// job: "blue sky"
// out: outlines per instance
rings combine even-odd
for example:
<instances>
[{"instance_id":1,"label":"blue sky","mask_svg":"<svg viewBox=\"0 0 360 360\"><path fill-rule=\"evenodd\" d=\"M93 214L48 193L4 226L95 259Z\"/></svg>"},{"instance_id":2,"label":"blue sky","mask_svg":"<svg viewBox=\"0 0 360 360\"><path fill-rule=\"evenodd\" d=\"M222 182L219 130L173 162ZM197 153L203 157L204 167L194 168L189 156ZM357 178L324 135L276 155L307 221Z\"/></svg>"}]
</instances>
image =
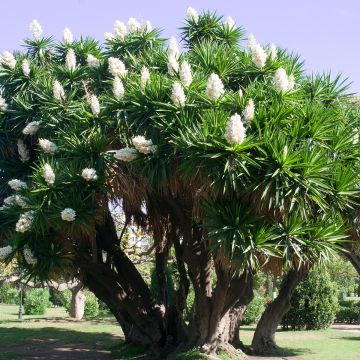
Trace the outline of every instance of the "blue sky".
<instances>
[{"instance_id":1,"label":"blue sky","mask_svg":"<svg viewBox=\"0 0 360 360\"><path fill-rule=\"evenodd\" d=\"M215 1L204 0L182 1L159 1L83 0L63 0L59 1L39 0L1 0L0 50L8 50L19 49L22 41L28 34L28 25L34 17L41 23L45 34L60 38L64 27L69 27L75 36L90 35L102 41L104 31L112 31L114 21L118 19L124 21L131 17L152 21L154 26L164 29L163 35L167 37L177 35L188 6L192 6L199 11L210 10L225 16L231 15L238 25L243 26L249 33L253 33L260 43L272 42L300 54L304 60L308 72L322 72L331 70L333 74L341 73L353 82L351 90L360 94L360 68L359 64L360 50L360 0L311 0L293 1L289 0Z\"/></svg>"}]
</instances>

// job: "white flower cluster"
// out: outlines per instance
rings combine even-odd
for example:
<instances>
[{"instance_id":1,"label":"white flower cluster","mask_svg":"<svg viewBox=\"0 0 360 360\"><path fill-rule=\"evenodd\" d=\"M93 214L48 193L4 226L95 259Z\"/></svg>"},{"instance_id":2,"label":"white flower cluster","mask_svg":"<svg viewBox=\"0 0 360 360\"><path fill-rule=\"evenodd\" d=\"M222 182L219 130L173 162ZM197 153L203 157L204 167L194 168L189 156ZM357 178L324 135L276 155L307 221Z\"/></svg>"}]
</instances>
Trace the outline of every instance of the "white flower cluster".
<instances>
[{"instance_id":1,"label":"white flower cluster","mask_svg":"<svg viewBox=\"0 0 360 360\"><path fill-rule=\"evenodd\" d=\"M141 153L144 154L154 153L156 150L156 145L153 145L153 144L152 140L148 140L143 136L137 136L133 138L132 137L132 142L136 150Z\"/></svg>"},{"instance_id":2,"label":"white flower cluster","mask_svg":"<svg viewBox=\"0 0 360 360\"><path fill-rule=\"evenodd\" d=\"M44 166L43 171L43 176L45 180L45 182L49 185L50 185L54 184L55 180L55 174L50 164L46 163Z\"/></svg>"},{"instance_id":3,"label":"white flower cluster","mask_svg":"<svg viewBox=\"0 0 360 360\"><path fill-rule=\"evenodd\" d=\"M252 34L251 33L248 37L247 41L248 43L248 48L251 52L257 43L255 36Z\"/></svg>"},{"instance_id":4,"label":"white flower cluster","mask_svg":"<svg viewBox=\"0 0 360 360\"><path fill-rule=\"evenodd\" d=\"M29 30L35 40L39 40L42 34L42 28L38 21L35 19L30 23L29 28Z\"/></svg>"},{"instance_id":5,"label":"white flower cluster","mask_svg":"<svg viewBox=\"0 0 360 360\"><path fill-rule=\"evenodd\" d=\"M143 91L145 88L147 83L150 82L150 73L148 68L144 66L143 65L141 72L141 87Z\"/></svg>"},{"instance_id":6,"label":"white flower cluster","mask_svg":"<svg viewBox=\"0 0 360 360\"><path fill-rule=\"evenodd\" d=\"M115 77L115 76L119 76L121 77L126 75L127 73L127 71L125 65L120 59L112 57L111 56L108 60L108 68L110 73Z\"/></svg>"},{"instance_id":7,"label":"white flower cluster","mask_svg":"<svg viewBox=\"0 0 360 360\"><path fill-rule=\"evenodd\" d=\"M254 117L255 112L255 108L254 101L251 99L250 99L244 110L243 115L245 123L248 123L252 121Z\"/></svg>"},{"instance_id":8,"label":"white flower cluster","mask_svg":"<svg viewBox=\"0 0 360 360\"><path fill-rule=\"evenodd\" d=\"M232 116L230 118L227 124L225 134L225 138L229 144L233 145L240 144L243 142L246 136L246 132L242 121L240 115L236 113Z\"/></svg>"},{"instance_id":9,"label":"white flower cluster","mask_svg":"<svg viewBox=\"0 0 360 360\"><path fill-rule=\"evenodd\" d=\"M114 33L116 38L122 40L126 39L125 38L127 29L126 30L126 25L122 22L118 20L116 20L114 26Z\"/></svg>"},{"instance_id":10,"label":"white flower cluster","mask_svg":"<svg viewBox=\"0 0 360 360\"><path fill-rule=\"evenodd\" d=\"M190 7L188 7L187 12L187 20L195 23L198 23L199 17L198 13L197 12L194 8Z\"/></svg>"},{"instance_id":11,"label":"white flower cluster","mask_svg":"<svg viewBox=\"0 0 360 360\"><path fill-rule=\"evenodd\" d=\"M18 195L12 195L7 197L6 197L3 202L5 206L12 206L17 205L22 208L25 209L29 207L27 203L24 200L24 198Z\"/></svg>"},{"instance_id":12,"label":"white flower cluster","mask_svg":"<svg viewBox=\"0 0 360 360\"><path fill-rule=\"evenodd\" d=\"M295 84L295 79L293 75L288 76L284 68L280 67L280 68L276 70L274 77L274 84L275 88L279 91L286 91L291 90L294 88Z\"/></svg>"},{"instance_id":13,"label":"white flower cluster","mask_svg":"<svg viewBox=\"0 0 360 360\"><path fill-rule=\"evenodd\" d=\"M57 145L54 143L46 139L40 138L39 140L39 144L42 149L45 153L54 154L58 149Z\"/></svg>"},{"instance_id":14,"label":"white flower cluster","mask_svg":"<svg viewBox=\"0 0 360 360\"><path fill-rule=\"evenodd\" d=\"M92 113L96 116L100 114L100 110L101 110L99 101L96 95L92 94L90 98L90 105Z\"/></svg>"},{"instance_id":15,"label":"white flower cluster","mask_svg":"<svg viewBox=\"0 0 360 360\"><path fill-rule=\"evenodd\" d=\"M73 35L69 28L66 27L63 32L63 35L62 39L64 44L71 44L73 41Z\"/></svg>"},{"instance_id":16,"label":"white flower cluster","mask_svg":"<svg viewBox=\"0 0 360 360\"><path fill-rule=\"evenodd\" d=\"M11 69L15 69L16 64L16 60L13 54L8 51L4 51L1 56L0 58L1 62L2 63L7 66Z\"/></svg>"},{"instance_id":17,"label":"white flower cluster","mask_svg":"<svg viewBox=\"0 0 360 360\"><path fill-rule=\"evenodd\" d=\"M96 181L98 179L98 175L96 174L96 170L93 168L84 168L82 171L81 175L85 180L89 182L90 181Z\"/></svg>"},{"instance_id":18,"label":"white flower cluster","mask_svg":"<svg viewBox=\"0 0 360 360\"><path fill-rule=\"evenodd\" d=\"M171 98L175 105L177 105L184 106L186 101L186 97L183 89L180 83L176 81L173 85L172 90Z\"/></svg>"},{"instance_id":19,"label":"white flower cluster","mask_svg":"<svg viewBox=\"0 0 360 360\"><path fill-rule=\"evenodd\" d=\"M239 87L238 94L240 98L243 97L243 92L241 88L240 89Z\"/></svg>"},{"instance_id":20,"label":"white flower cluster","mask_svg":"<svg viewBox=\"0 0 360 360\"><path fill-rule=\"evenodd\" d=\"M33 121L29 123L28 123L22 131L23 134L26 135L32 135L36 134L39 129L39 127L41 123L40 121Z\"/></svg>"},{"instance_id":21,"label":"white flower cluster","mask_svg":"<svg viewBox=\"0 0 360 360\"><path fill-rule=\"evenodd\" d=\"M168 56L168 64L167 64L169 76L170 75L172 76L179 71L179 65L177 60L179 56L179 50L177 42L175 38L171 37L169 41L169 45L167 50Z\"/></svg>"},{"instance_id":22,"label":"white flower cluster","mask_svg":"<svg viewBox=\"0 0 360 360\"><path fill-rule=\"evenodd\" d=\"M24 182L18 179L13 179L9 181L8 184L11 188L12 190L17 191L22 189L26 189L27 188L27 184Z\"/></svg>"},{"instance_id":23,"label":"white flower cluster","mask_svg":"<svg viewBox=\"0 0 360 360\"><path fill-rule=\"evenodd\" d=\"M269 47L269 55L271 59L275 59L277 56L277 48L275 44L273 43L271 43Z\"/></svg>"},{"instance_id":24,"label":"white flower cluster","mask_svg":"<svg viewBox=\"0 0 360 360\"><path fill-rule=\"evenodd\" d=\"M30 158L29 151L26 146L23 140L22 139L18 139L17 142L17 147L19 156L21 161L24 162L28 161Z\"/></svg>"},{"instance_id":25,"label":"white flower cluster","mask_svg":"<svg viewBox=\"0 0 360 360\"><path fill-rule=\"evenodd\" d=\"M73 49L69 49L67 52L65 61L66 63L66 67L70 70L72 71L75 70L76 66L76 57L75 53Z\"/></svg>"},{"instance_id":26,"label":"white flower cluster","mask_svg":"<svg viewBox=\"0 0 360 360\"><path fill-rule=\"evenodd\" d=\"M4 98L0 95L0 111L6 111L8 105L7 104Z\"/></svg>"},{"instance_id":27,"label":"white flower cluster","mask_svg":"<svg viewBox=\"0 0 360 360\"><path fill-rule=\"evenodd\" d=\"M110 152L114 152L114 157L119 160L127 162L130 162L134 160L138 157L138 153L136 149L128 147L126 147L119 150L112 151Z\"/></svg>"},{"instance_id":28,"label":"white flower cluster","mask_svg":"<svg viewBox=\"0 0 360 360\"><path fill-rule=\"evenodd\" d=\"M219 98L224 92L224 86L221 80L217 74L213 73L212 73L209 78L207 83L206 92L207 95L210 99L215 100Z\"/></svg>"},{"instance_id":29,"label":"white flower cluster","mask_svg":"<svg viewBox=\"0 0 360 360\"><path fill-rule=\"evenodd\" d=\"M74 221L76 217L76 213L74 209L70 208L65 208L65 209L61 211L61 216L62 220L70 222Z\"/></svg>"},{"instance_id":30,"label":"white flower cluster","mask_svg":"<svg viewBox=\"0 0 360 360\"><path fill-rule=\"evenodd\" d=\"M132 32L140 31L142 29L141 24L134 18L132 17L128 19L128 23L127 23L129 31Z\"/></svg>"},{"instance_id":31,"label":"white flower cluster","mask_svg":"<svg viewBox=\"0 0 360 360\"><path fill-rule=\"evenodd\" d=\"M53 95L56 100L61 101L65 98L65 93L63 88L59 81L55 80L53 84Z\"/></svg>"},{"instance_id":32,"label":"white flower cluster","mask_svg":"<svg viewBox=\"0 0 360 360\"><path fill-rule=\"evenodd\" d=\"M248 38L248 47L251 52L252 56L252 60L256 67L260 68L264 67L266 63L267 55L265 51L260 44L258 44L254 36L251 33Z\"/></svg>"},{"instance_id":33,"label":"white flower cluster","mask_svg":"<svg viewBox=\"0 0 360 360\"><path fill-rule=\"evenodd\" d=\"M257 44L253 47L252 52L252 60L256 67L261 68L263 68L264 67L266 63L267 55L265 51L260 44Z\"/></svg>"},{"instance_id":34,"label":"white flower cluster","mask_svg":"<svg viewBox=\"0 0 360 360\"><path fill-rule=\"evenodd\" d=\"M23 252L24 258L26 262L30 265L36 265L38 261L37 259L34 255L32 251L28 245L26 244L24 247Z\"/></svg>"},{"instance_id":35,"label":"white flower cluster","mask_svg":"<svg viewBox=\"0 0 360 360\"><path fill-rule=\"evenodd\" d=\"M169 57L172 56L176 58L180 57L179 56L179 49L177 41L175 37L171 37L169 40L169 45L167 51Z\"/></svg>"},{"instance_id":36,"label":"white flower cluster","mask_svg":"<svg viewBox=\"0 0 360 360\"><path fill-rule=\"evenodd\" d=\"M100 66L100 62L99 59L98 59L94 56L90 54L88 54L87 59L86 59L88 67L93 68L98 68Z\"/></svg>"},{"instance_id":37,"label":"white flower cluster","mask_svg":"<svg viewBox=\"0 0 360 360\"><path fill-rule=\"evenodd\" d=\"M20 215L20 217L16 224L15 230L17 231L15 232L19 232L23 233L29 231L32 225L32 224L34 217L34 212L32 211L28 211Z\"/></svg>"},{"instance_id":38,"label":"white flower cluster","mask_svg":"<svg viewBox=\"0 0 360 360\"><path fill-rule=\"evenodd\" d=\"M29 76L31 71L30 66L30 61L28 59L24 59L22 62L22 71L24 75L24 76L28 77Z\"/></svg>"},{"instance_id":39,"label":"white flower cluster","mask_svg":"<svg viewBox=\"0 0 360 360\"><path fill-rule=\"evenodd\" d=\"M185 61L181 64L180 69L180 78L184 86L187 87L191 84L192 80L192 77L191 68L188 62L186 61Z\"/></svg>"},{"instance_id":40,"label":"white flower cluster","mask_svg":"<svg viewBox=\"0 0 360 360\"><path fill-rule=\"evenodd\" d=\"M229 30L233 29L235 26L235 22L231 16L228 16L225 21L225 25L229 28L227 29L231 29Z\"/></svg>"},{"instance_id":41,"label":"white flower cluster","mask_svg":"<svg viewBox=\"0 0 360 360\"><path fill-rule=\"evenodd\" d=\"M168 67L168 72L170 76L174 76L179 70L179 64L177 60L174 56L169 56L168 58L167 69Z\"/></svg>"},{"instance_id":42,"label":"white flower cluster","mask_svg":"<svg viewBox=\"0 0 360 360\"><path fill-rule=\"evenodd\" d=\"M122 81L119 77L115 77L113 83L113 93L115 97L119 100L120 100L123 98L125 91L124 86Z\"/></svg>"},{"instance_id":43,"label":"white flower cluster","mask_svg":"<svg viewBox=\"0 0 360 360\"><path fill-rule=\"evenodd\" d=\"M0 249L0 261L6 260L5 259L6 257L11 254L13 250L11 246L9 244L8 246L2 247Z\"/></svg>"}]
</instances>

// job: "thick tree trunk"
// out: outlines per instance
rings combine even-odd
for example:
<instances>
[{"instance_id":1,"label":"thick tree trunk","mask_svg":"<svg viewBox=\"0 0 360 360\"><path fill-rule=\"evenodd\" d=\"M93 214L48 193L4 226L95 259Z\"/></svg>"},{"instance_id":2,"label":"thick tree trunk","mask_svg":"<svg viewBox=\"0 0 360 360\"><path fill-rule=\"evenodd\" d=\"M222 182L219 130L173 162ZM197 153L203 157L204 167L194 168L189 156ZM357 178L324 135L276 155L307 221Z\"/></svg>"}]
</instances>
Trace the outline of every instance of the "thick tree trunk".
<instances>
[{"instance_id":1,"label":"thick tree trunk","mask_svg":"<svg viewBox=\"0 0 360 360\"><path fill-rule=\"evenodd\" d=\"M240 327L243 317L248 305L254 299L253 285L252 276L244 286L244 291L243 296L241 296L236 304L231 309L229 313L228 342L232 344L234 347L243 349L244 347L240 339Z\"/></svg>"},{"instance_id":2,"label":"thick tree trunk","mask_svg":"<svg viewBox=\"0 0 360 360\"><path fill-rule=\"evenodd\" d=\"M71 289L72 296L71 303L71 317L75 318L76 320L80 320L84 317L85 303L86 298L83 290L83 286L80 282L79 284Z\"/></svg>"},{"instance_id":3,"label":"thick tree trunk","mask_svg":"<svg viewBox=\"0 0 360 360\"><path fill-rule=\"evenodd\" d=\"M309 268L302 267L299 269L293 269L289 271L276 299L269 304L261 317L257 325L252 342L251 348L254 353L259 354L271 354L277 347L275 340L275 334L277 329L280 324L283 317L289 310L291 305L290 304L291 297L297 286L307 273Z\"/></svg>"},{"instance_id":4,"label":"thick tree trunk","mask_svg":"<svg viewBox=\"0 0 360 360\"><path fill-rule=\"evenodd\" d=\"M357 254L355 252L351 243L343 243L343 248L347 251L343 253L345 254L344 255L351 263L360 276L360 256Z\"/></svg>"}]
</instances>

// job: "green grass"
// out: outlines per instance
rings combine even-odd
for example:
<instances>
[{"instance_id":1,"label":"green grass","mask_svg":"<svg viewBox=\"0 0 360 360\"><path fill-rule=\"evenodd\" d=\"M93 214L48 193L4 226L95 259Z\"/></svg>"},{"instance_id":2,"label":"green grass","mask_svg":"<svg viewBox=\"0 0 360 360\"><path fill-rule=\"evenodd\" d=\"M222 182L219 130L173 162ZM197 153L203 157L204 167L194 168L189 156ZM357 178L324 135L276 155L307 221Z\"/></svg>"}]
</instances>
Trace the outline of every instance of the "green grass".
<instances>
[{"instance_id":1,"label":"green grass","mask_svg":"<svg viewBox=\"0 0 360 360\"><path fill-rule=\"evenodd\" d=\"M305 360L360 360L360 332L349 332L341 330L328 329L317 331L278 331L276 335L276 340L282 351L278 354L284 356L296 355L301 357ZM245 345L250 345L254 329L254 327L244 327L241 331L241 338Z\"/></svg>"},{"instance_id":2,"label":"green grass","mask_svg":"<svg viewBox=\"0 0 360 360\"><path fill-rule=\"evenodd\" d=\"M123 337L120 327L111 318L77 322L68 318L64 308L50 308L45 315L24 316L23 323L17 320L18 306L0 304L0 360L13 360L25 358L18 355L15 350L23 345L39 346L46 351L52 352L55 344L68 344L76 349L94 347L98 349L106 349L112 351L114 359L122 360L141 359L154 359L148 356L144 348L127 345L122 342ZM276 336L277 343L283 349L278 355L285 356L296 355L305 360L360 360L360 332L348 332L331 329L321 331L279 331ZM205 359L195 349L188 352L171 356L168 360L196 360ZM241 339L246 345L250 344L253 333L254 327L248 326L241 329ZM222 359L227 360L223 355Z\"/></svg>"}]
</instances>

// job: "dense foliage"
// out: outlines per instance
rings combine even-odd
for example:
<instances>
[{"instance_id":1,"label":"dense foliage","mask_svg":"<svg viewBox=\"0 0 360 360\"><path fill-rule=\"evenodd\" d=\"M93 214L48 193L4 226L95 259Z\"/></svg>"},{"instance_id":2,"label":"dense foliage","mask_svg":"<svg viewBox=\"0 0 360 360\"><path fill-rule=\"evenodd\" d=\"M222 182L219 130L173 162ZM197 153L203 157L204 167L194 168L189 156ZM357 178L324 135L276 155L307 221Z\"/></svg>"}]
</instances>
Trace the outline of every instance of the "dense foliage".
<instances>
[{"instance_id":1,"label":"dense foliage","mask_svg":"<svg viewBox=\"0 0 360 360\"><path fill-rule=\"evenodd\" d=\"M258 295L254 297L254 298L250 303L247 308L245 312L242 320L242 324L247 325L253 324L257 322L260 318L265 309L265 300L263 296Z\"/></svg>"},{"instance_id":2,"label":"dense foliage","mask_svg":"<svg viewBox=\"0 0 360 360\"><path fill-rule=\"evenodd\" d=\"M25 315L44 315L46 311L50 304L49 295L49 289L44 289L38 288L40 289L30 289L26 291L26 295L24 299L24 311Z\"/></svg>"},{"instance_id":3,"label":"dense foliage","mask_svg":"<svg viewBox=\"0 0 360 360\"><path fill-rule=\"evenodd\" d=\"M336 286L331 280L327 271L316 268L309 272L308 276L300 283L292 297L291 302L291 310L284 316L282 323L283 327L298 330L305 329L310 330L325 329L331 325L339 308L338 295Z\"/></svg>"}]
</instances>

